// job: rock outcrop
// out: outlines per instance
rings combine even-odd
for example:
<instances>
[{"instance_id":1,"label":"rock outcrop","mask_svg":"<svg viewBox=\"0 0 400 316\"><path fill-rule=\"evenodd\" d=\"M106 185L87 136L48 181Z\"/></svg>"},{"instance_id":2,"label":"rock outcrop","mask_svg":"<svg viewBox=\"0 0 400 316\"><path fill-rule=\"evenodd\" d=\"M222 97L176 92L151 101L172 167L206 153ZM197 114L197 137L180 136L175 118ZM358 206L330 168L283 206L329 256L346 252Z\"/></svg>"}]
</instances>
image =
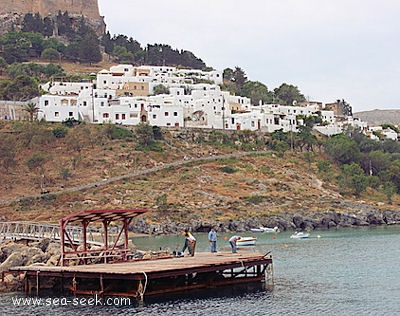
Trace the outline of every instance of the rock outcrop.
<instances>
[{"instance_id":1,"label":"rock outcrop","mask_svg":"<svg viewBox=\"0 0 400 316\"><path fill-rule=\"evenodd\" d=\"M97 20L101 18L100 16L98 2L97 0L21 0L17 1L13 0L1 0L0 14L19 13L33 13L31 14L39 13L43 17L50 15L56 15L59 11L63 12L68 11L68 13L82 15L90 19Z\"/></svg>"},{"instance_id":2,"label":"rock outcrop","mask_svg":"<svg viewBox=\"0 0 400 316\"><path fill-rule=\"evenodd\" d=\"M100 16L98 0L18 0L2 0L0 8L0 35L12 28L21 26L25 15L29 13L35 14L39 13L42 18L47 17L51 17L55 18L59 12L68 12L68 15L72 18L78 19L83 16L91 27L100 35L105 33L106 27L103 17Z\"/></svg>"}]
</instances>

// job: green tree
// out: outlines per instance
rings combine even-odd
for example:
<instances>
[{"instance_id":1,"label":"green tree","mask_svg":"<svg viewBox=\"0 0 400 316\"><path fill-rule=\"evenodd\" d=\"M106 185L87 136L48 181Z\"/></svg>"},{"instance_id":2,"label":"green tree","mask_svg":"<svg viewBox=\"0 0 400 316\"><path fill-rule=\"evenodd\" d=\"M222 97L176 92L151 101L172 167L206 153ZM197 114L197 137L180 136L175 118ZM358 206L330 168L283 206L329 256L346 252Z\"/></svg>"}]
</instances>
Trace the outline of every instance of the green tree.
<instances>
[{"instance_id":1,"label":"green tree","mask_svg":"<svg viewBox=\"0 0 400 316\"><path fill-rule=\"evenodd\" d=\"M378 150L379 151L372 151L368 154L366 155L366 159L364 159L365 164L367 165L363 168L372 175L376 175L385 170L388 168L391 162L391 154Z\"/></svg>"},{"instance_id":2,"label":"green tree","mask_svg":"<svg viewBox=\"0 0 400 316\"><path fill-rule=\"evenodd\" d=\"M240 90L247 81L247 77L244 70L237 66L236 66L233 72L233 77L231 81L232 81L235 83L239 90Z\"/></svg>"},{"instance_id":3,"label":"green tree","mask_svg":"<svg viewBox=\"0 0 400 316\"><path fill-rule=\"evenodd\" d=\"M79 50L79 57L80 61L85 62L93 63L94 62L99 62L103 59L100 52L99 41L95 33L94 32L90 32L83 36L81 43L80 41Z\"/></svg>"},{"instance_id":4,"label":"green tree","mask_svg":"<svg viewBox=\"0 0 400 316\"><path fill-rule=\"evenodd\" d=\"M57 138L65 138L68 133L68 131L67 127L63 126L60 126L56 127L56 128L52 130L53 135Z\"/></svg>"},{"instance_id":5,"label":"green tree","mask_svg":"<svg viewBox=\"0 0 400 316\"><path fill-rule=\"evenodd\" d=\"M233 81L233 69L229 68L225 68L227 69L224 69L223 74L223 79L229 81Z\"/></svg>"},{"instance_id":6,"label":"green tree","mask_svg":"<svg viewBox=\"0 0 400 316\"><path fill-rule=\"evenodd\" d=\"M395 184L389 181L390 182L385 182L383 186L383 191L387 198L389 204L392 204L393 201L392 200L393 195L395 195L397 191L397 188Z\"/></svg>"},{"instance_id":7,"label":"green tree","mask_svg":"<svg viewBox=\"0 0 400 316\"><path fill-rule=\"evenodd\" d=\"M390 175L390 181L396 185L398 193L399 191L400 193L400 160L395 160L391 162L391 163L388 170Z\"/></svg>"},{"instance_id":8,"label":"green tree","mask_svg":"<svg viewBox=\"0 0 400 316\"><path fill-rule=\"evenodd\" d=\"M349 164L344 164L342 167L342 172L340 182L343 192L344 190L347 194L349 191L356 196L359 197L362 192L366 190L368 182L368 180L363 171L361 167L356 163Z\"/></svg>"},{"instance_id":9,"label":"green tree","mask_svg":"<svg viewBox=\"0 0 400 316\"><path fill-rule=\"evenodd\" d=\"M283 157L285 152L289 150L290 148L287 142L282 141L278 140L276 140L272 142L272 149L276 151L277 151L280 157Z\"/></svg>"},{"instance_id":10,"label":"green tree","mask_svg":"<svg viewBox=\"0 0 400 316\"><path fill-rule=\"evenodd\" d=\"M126 49L126 47L120 46L115 46L113 50L113 55L117 58L120 63L127 64L133 64L135 60L134 54Z\"/></svg>"},{"instance_id":11,"label":"green tree","mask_svg":"<svg viewBox=\"0 0 400 316\"><path fill-rule=\"evenodd\" d=\"M313 151L313 147L317 142L315 135L312 134L312 130L310 127L306 126L302 125L304 126L297 126L298 132L296 136L296 146L300 148L302 152L305 148L306 150L307 151Z\"/></svg>"},{"instance_id":12,"label":"green tree","mask_svg":"<svg viewBox=\"0 0 400 316\"><path fill-rule=\"evenodd\" d=\"M54 23L52 19L53 18L47 17L46 16L43 20L43 30L42 32L43 36L48 37L52 36L54 31Z\"/></svg>"},{"instance_id":13,"label":"green tree","mask_svg":"<svg viewBox=\"0 0 400 316\"><path fill-rule=\"evenodd\" d=\"M156 85L153 90L154 95L165 94L169 94L169 88L163 85L164 84L158 84L160 85Z\"/></svg>"},{"instance_id":14,"label":"green tree","mask_svg":"<svg viewBox=\"0 0 400 316\"><path fill-rule=\"evenodd\" d=\"M31 102L27 104L23 110L28 113L29 117L29 121L32 122L36 119L37 115L40 110L39 106L36 104Z\"/></svg>"},{"instance_id":15,"label":"green tree","mask_svg":"<svg viewBox=\"0 0 400 316\"><path fill-rule=\"evenodd\" d=\"M44 163L48 160L48 157L44 154L40 152L36 151L27 159L26 164L30 171L33 171L38 170L42 171Z\"/></svg>"},{"instance_id":16,"label":"green tree","mask_svg":"<svg viewBox=\"0 0 400 316\"><path fill-rule=\"evenodd\" d=\"M14 62L23 62L28 61L29 54L29 50L31 45L30 41L26 39L22 32L7 32L4 36L0 38L0 44L3 50L2 54L3 58L7 61L8 64L12 64Z\"/></svg>"},{"instance_id":17,"label":"green tree","mask_svg":"<svg viewBox=\"0 0 400 316\"><path fill-rule=\"evenodd\" d=\"M304 96L300 91L297 86L290 85L285 83L283 83L279 88L275 88L274 91L274 95L276 100L277 100L285 105L293 105L297 102L302 102L306 101L305 97Z\"/></svg>"},{"instance_id":18,"label":"green tree","mask_svg":"<svg viewBox=\"0 0 400 316\"><path fill-rule=\"evenodd\" d=\"M329 155L330 159L337 163L341 165L344 164L349 164L353 162L359 162L361 156L360 151L355 141L351 139L343 134L339 134L328 139L325 144L325 152Z\"/></svg>"},{"instance_id":19,"label":"green tree","mask_svg":"<svg viewBox=\"0 0 400 316\"><path fill-rule=\"evenodd\" d=\"M7 70L8 65L6 61L3 57L0 57L0 74L1 76L6 68Z\"/></svg>"},{"instance_id":20,"label":"green tree","mask_svg":"<svg viewBox=\"0 0 400 316\"><path fill-rule=\"evenodd\" d=\"M41 33L43 30L43 22L39 14L32 15L34 14L30 13L29 13L24 16L24 18L22 27L22 31L25 32L36 32Z\"/></svg>"},{"instance_id":21,"label":"green tree","mask_svg":"<svg viewBox=\"0 0 400 316\"><path fill-rule=\"evenodd\" d=\"M136 127L136 135L138 143L143 146L147 146L151 145L154 141L154 134L153 129L149 124L141 123Z\"/></svg>"},{"instance_id":22,"label":"green tree","mask_svg":"<svg viewBox=\"0 0 400 316\"><path fill-rule=\"evenodd\" d=\"M253 104L258 105L260 102L265 103L272 103L273 99L273 92L269 91L267 86L260 82L256 81L249 81L245 82L241 90L241 95L242 95L251 99L252 103Z\"/></svg>"},{"instance_id":23,"label":"green tree","mask_svg":"<svg viewBox=\"0 0 400 316\"><path fill-rule=\"evenodd\" d=\"M42 51L41 58L54 61L55 60L59 60L60 56L60 54L56 49L52 48L47 48Z\"/></svg>"},{"instance_id":24,"label":"green tree","mask_svg":"<svg viewBox=\"0 0 400 316\"><path fill-rule=\"evenodd\" d=\"M3 89L3 99L7 100L20 101L26 101L38 96L39 92L37 80L32 77L23 75L16 77L13 81L8 81L6 86Z\"/></svg>"}]
</instances>

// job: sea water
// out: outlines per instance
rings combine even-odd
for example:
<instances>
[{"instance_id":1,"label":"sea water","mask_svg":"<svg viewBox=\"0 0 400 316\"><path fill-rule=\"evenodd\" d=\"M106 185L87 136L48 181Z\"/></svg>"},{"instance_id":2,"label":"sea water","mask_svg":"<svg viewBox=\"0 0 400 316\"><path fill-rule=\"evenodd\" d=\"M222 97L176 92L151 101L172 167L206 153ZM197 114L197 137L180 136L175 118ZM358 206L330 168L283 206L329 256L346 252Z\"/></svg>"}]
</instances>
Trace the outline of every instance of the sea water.
<instances>
[{"instance_id":1,"label":"sea water","mask_svg":"<svg viewBox=\"0 0 400 316\"><path fill-rule=\"evenodd\" d=\"M64 305L59 300L57 305L49 298L50 305L16 305L16 298L27 298L19 293L0 294L0 314L5 315L175 315L400 315L400 226L382 227L351 228L322 231L313 231L308 239L291 239L289 231L276 234L264 233L239 233L245 236L254 236L258 238L255 250L264 253L271 251L274 259L274 285L264 290L231 294L214 292L205 292L201 296L179 297L147 301L141 306L136 304L124 305L117 301L109 306L82 304L74 304L71 297L69 303ZM184 242L183 235L177 236L151 237L134 238L134 242L140 249L165 250L181 250ZM209 245L206 234L195 234L197 241L197 251L209 251ZM219 234L217 246L219 251L229 251L228 234ZM253 251L249 248L238 251Z\"/></svg>"}]
</instances>

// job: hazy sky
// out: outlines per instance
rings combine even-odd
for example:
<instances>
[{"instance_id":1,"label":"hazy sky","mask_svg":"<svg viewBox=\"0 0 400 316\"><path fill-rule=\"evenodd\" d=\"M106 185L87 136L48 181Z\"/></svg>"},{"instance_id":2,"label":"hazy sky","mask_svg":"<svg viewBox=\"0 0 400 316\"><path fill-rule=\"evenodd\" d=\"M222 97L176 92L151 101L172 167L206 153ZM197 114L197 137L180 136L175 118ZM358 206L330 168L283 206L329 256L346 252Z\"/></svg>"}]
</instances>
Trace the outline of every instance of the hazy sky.
<instances>
[{"instance_id":1,"label":"hazy sky","mask_svg":"<svg viewBox=\"0 0 400 316\"><path fill-rule=\"evenodd\" d=\"M238 66L244 70L249 80L263 82L271 90L285 83L296 85L305 96L311 100L326 103L344 99L353 106L353 112L376 109L400 109L400 0L249 0L245 1L229 0L99 0L100 12L104 17L110 34L123 34L135 39L144 47L148 44L169 44L174 49L189 50L211 67L221 70Z\"/></svg>"}]
</instances>

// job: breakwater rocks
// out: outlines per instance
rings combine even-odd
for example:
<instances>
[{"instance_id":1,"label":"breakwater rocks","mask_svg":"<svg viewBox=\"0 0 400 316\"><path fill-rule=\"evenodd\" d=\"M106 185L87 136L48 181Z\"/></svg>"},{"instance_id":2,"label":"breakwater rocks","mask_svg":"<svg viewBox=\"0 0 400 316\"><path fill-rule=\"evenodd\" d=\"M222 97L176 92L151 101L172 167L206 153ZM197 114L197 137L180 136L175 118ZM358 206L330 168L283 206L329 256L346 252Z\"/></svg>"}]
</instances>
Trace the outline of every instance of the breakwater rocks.
<instances>
[{"instance_id":1,"label":"breakwater rocks","mask_svg":"<svg viewBox=\"0 0 400 316\"><path fill-rule=\"evenodd\" d=\"M12 240L4 240L0 242L0 271L2 274L2 278L0 280L0 292L20 291L23 287L23 274L18 275L14 275L10 273L3 273L9 271L10 268L17 266L42 265L55 266L60 264L61 254L60 242L54 242L48 239L44 239L39 242L29 242L25 240L16 241ZM148 251L140 251L132 244L129 245L132 259L154 259L169 256L170 254L162 251L158 252ZM93 263L98 263L103 262L103 258L98 256L93 255L93 258L88 262ZM73 260L69 262L69 265L74 265L78 264L79 258L75 261ZM92 246L90 250L97 250L93 247L98 247L101 254L101 247L96 246ZM82 250L81 245L76 250Z\"/></svg>"},{"instance_id":2,"label":"breakwater rocks","mask_svg":"<svg viewBox=\"0 0 400 316\"><path fill-rule=\"evenodd\" d=\"M16 242L12 240L5 240L0 243L0 272L7 272L11 267L18 266L26 266L34 264L54 265L58 265L61 255L60 243L51 242L49 239L45 239L39 242ZM19 276L15 276L11 274L6 274L4 277L4 282L0 282L0 292L7 290L19 290L21 286L21 279Z\"/></svg>"},{"instance_id":3,"label":"breakwater rocks","mask_svg":"<svg viewBox=\"0 0 400 316\"><path fill-rule=\"evenodd\" d=\"M155 224L147 224L144 220L140 219L131 227L134 232L154 235L173 234L178 233L186 229L196 232L208 232L211 226L215 227L221 232L241 232L250 231L251 228L266 227L278 227L281 231L300 230L333 229L333 228L350 227L390 225L400 225L400 209L384 210L378 210L368 205L349 202L340 202L345 203L347 207L356 211L352 212L347 212L331 210L323 213L312 213L305 211L300 211L295 213L251 218L243 220L230 220L225 222L197 221L193 221L190 223L175 223L171 221L166 221Z\"/></svg>"}]
</instances>

